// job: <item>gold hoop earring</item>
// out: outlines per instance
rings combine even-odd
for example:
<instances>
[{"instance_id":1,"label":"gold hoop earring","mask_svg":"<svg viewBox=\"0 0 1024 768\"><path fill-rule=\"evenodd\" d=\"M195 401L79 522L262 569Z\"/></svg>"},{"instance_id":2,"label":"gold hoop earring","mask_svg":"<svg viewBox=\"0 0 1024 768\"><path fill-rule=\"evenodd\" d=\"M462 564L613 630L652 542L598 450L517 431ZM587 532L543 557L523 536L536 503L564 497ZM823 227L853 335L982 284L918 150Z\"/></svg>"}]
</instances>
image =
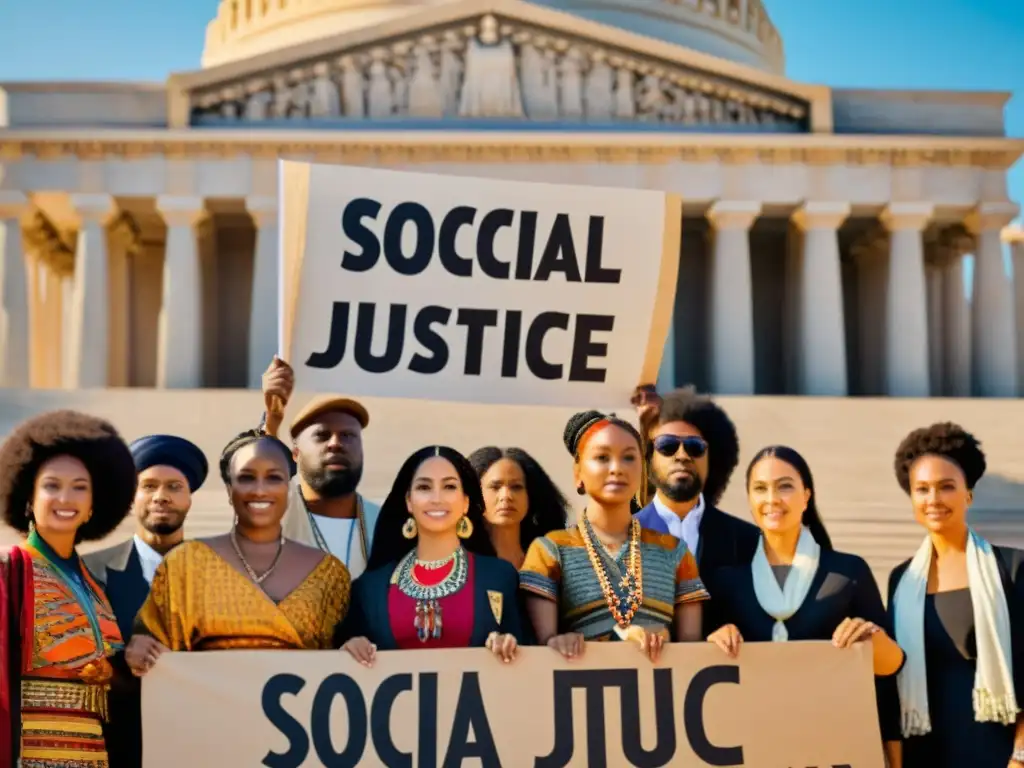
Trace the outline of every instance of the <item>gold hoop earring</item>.
<instances>
[{"instance_id":1,"label":"gold hoop earring","mask_svg":"<svg viewBox=\"0 0 1024 768\"><path fill-rule=\"evenodd\" d=\"M473 525L466 515L459 520L456 529L457 536L461 539L467 539L472 535L473 529Z\"/></svg>"},{"instance_id":2,"label":"gold hoop earring","mask_svg":"<svg viewBox=\"0 0 1024 768\"><path fill-rule=\"evenodd\" d=\"M412 517L408 517L402 527L401 532L403 537L410 540L416 538L418 531L417 525L415 519Z\"/></svg>"}]
</instances>

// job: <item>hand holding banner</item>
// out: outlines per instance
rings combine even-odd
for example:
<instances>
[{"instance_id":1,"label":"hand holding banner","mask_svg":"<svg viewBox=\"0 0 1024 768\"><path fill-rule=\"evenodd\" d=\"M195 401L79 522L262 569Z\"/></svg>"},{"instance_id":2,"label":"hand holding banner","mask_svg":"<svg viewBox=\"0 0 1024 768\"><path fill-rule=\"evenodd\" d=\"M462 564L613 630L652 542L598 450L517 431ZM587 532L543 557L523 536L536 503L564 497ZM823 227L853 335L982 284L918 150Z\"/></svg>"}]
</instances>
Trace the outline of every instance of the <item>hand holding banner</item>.
<instances>
[{"instance_id":1,"label":"hand holding banner","mask_svg":"<svg viewBox=\"0 0 1024 768\"><path fill-rule=\"evenodd\" d=\"M485 650L404 651L380 653L373 668L362 667L344 652L246 651L165 654L143 683L144 768L214 768L264 765L273 768L298 768L302 766L456 768L463 765L556 768L572 765L698 768L708 766L753 766L757 768L882 768L884 762L875 702L870 643L842 651L826 643L747 643L737 661L707 643L671 644L655 666L628 644L592 643L583 658L569 663L548 648L523 648L513 665L501 664Z\"/></svg>"},{"instance_id":2,"label":"hand holding banner","mask_svg":"<svg viewBox=\"0 0 1024 768\"><path fill-rule=\"evenodd\" d=\"M636 385L656 379L672 313L678 269L682 212L680 198L655 191L567 186L289 162L281 163L282 250L281 353L295 368L297 390L515 404L566 405L626 403Z\"/></svg>"}]
</instances>

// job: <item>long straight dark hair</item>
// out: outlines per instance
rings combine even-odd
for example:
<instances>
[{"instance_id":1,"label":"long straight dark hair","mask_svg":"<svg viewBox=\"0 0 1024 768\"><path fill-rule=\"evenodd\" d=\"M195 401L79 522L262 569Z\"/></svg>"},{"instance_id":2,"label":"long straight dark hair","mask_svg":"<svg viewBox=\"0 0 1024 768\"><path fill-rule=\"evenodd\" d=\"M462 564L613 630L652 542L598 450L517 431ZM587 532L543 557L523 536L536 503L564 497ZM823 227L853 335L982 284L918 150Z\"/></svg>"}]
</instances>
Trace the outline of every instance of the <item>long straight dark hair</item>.
<instances>
[{"instance_id":1,"label":"long straight dark hair","mask_svg":"<svg viewBox=\"0 0 1024 768\"><path fill-rule=\"evenodd\" d=\"M757 452L749 464L746 473L746 484L748 491L753 467L763 459L773 457L790 465L797 471L802 483L810 492L810 497L802 518L802 524L807 527L822 550L830 551L834 549L833 545L822 520L816 504L816 492L812 475L809 466L804 458L795 450L789 447L780 445L775 445L763 448Z\"/></svg>"},{"instance_id":2,"label":"long straight dark hair","mask_svg":"<svg viewBox=\"0 0 1024 768\"><path fill-rule=\"evenodd\" d=\"M404 462L397 475L390 492L380 509L366 570L372 570L397 562L415 546L415 539L405 539L401 532L402 527L408 516L406 497L410 490L416 471L427 460L436 456L446 459L453 465L459 477L463 492L469 500L467 516L473 527L470 537L462 542L464 549L477 555L494 556L495 552L484 526L484 502L479 478L472 466L464 456L453 448L445 446L427 446L416 451Z\"/></svg>"}]
</instances>

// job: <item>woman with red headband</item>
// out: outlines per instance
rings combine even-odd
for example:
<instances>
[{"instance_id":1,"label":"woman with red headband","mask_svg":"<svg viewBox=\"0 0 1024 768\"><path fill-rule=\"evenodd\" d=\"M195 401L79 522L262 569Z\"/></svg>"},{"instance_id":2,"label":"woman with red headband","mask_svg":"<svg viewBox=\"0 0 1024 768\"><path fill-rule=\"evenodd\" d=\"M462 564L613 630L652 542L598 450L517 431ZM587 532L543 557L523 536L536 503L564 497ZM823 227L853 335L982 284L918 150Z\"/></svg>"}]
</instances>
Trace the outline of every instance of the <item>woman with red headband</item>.
<instances>
[{"instance_id":1,"label":"woman with red headband","mask_svg":"<svg viewBox=\"0 0 1024 768\"><path fill-rule=\"evenodd\" d=\"M630 640L654 661L658 661L664 641L701 641L702 603L708 596L697 572L696 560L683 543L674 537L644 529L633 519L631 502L639 487L644 465L640 435L633 426L622 420L593 410L574 415L565 427L564 444L574 459L574 479L579 493L589 496L590 502L574 528L552 532L532 542L520 574L521 588L527 591L527 611L539 643L547 644L569 659L582 655L585 641Z\"/></svg>"}]
</instances>

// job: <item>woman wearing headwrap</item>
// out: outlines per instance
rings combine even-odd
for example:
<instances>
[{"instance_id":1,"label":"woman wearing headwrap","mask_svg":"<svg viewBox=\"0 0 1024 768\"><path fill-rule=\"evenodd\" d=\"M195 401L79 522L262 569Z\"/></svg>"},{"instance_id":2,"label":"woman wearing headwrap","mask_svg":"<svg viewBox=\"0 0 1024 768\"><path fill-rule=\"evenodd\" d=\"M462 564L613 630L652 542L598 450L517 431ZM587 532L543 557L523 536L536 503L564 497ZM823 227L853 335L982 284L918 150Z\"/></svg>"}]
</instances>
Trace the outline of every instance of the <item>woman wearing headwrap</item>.
<instances>
[{"instance_id":1,"label":"woman wearing headwrap","mask_svg":"<svg viewBox=\"0 0 1024 768\"><path fill-rule=\"evenodd\" d=\"M8 552L0 563L0 765L28 768L105 768L109 764L101 725L107 716L107 697L113 669L109 658L122 648L122 639L108 599L75 553L78 542L101 539L116 528L129 511L136 481L131 454L115 429L105 421L73 411L56 411L32 418L15 429L0 447L0 501L5 522L28 537Z\"/></svg>"},{"instance_id":2,"label":"woman wearing headwrap","mask_svg":"<svg viewBox=\"0 0 1024 768\"><path fill-rule=\"evenodd\" d=\"M708 599L693 557L683 542L671 536L643 529L633 518L631 500L637 492L644 469L640 435L631 424L594 410L573 415L566 427L563 440L574 461L574 478L579 493L589 495L590 502L574 528L550 533L532 542L520 574L522 588L528 592L527 610L538 640L569 658L579 656L588 640L631 640L655 662L666 640L691 641L701 640L701 602Z\"/></svg>"},{"instance_id":3,"label":"woman wearing headwrap","mask_svg":"<svg viewBox=\"0 0 1024 768\"><path fill-rule=\"evenodd\" d=\"M334 626L344 616L349 600L349 574L336 557L282 537L282 520L288 505L289 483L296 470L290 451L281 441L256 430L240 434L225 447L220 460L220 472L236 517L229 534L186 542L173 549L157 569L149 596L136 618L135 633L126 652L127 663L137 675L146 674L164 651L195 651L234 649L329 649ZM143 642L146 635L157 644Z\"/></svg>"},{"instance_id":4,"label":"woman wearing headwrap","mask_svg":"<svg viewBox=\"0 0 1024 768\"><path fill-rule=\"evenodd\" d=\"M522 640L521 621L517 604L518 578L515 567L496 557L483 525L484 506L480 484L470 463L454 448L430 445L415 452L402 465L380 513L366 572L354 582L351 611L336 633L336 645L345 649L361 664L372 666L377 650L396 650L483 647L505 662L512 661Z\"/></svg>"},{"instance_id":5,"label":"woman wearing headwrap","mask_svg":"<svg viewBox=\"0 0 1024 768\"><path fill-rule=\"evenodd\" d=\"M809 466L798 452L785 446L770 446L759 450L748 466L745 478L751 514L761 533L760 542L751 560L745 564L720 567L709 576L708 588L713 596L715 626L707 639L735 658L743 642L831 641L838 648L849 648L862 641L872 646L881 734L890 758L898 756L900 736L895 675L904 661L904 654L888 633L888 622L878 586L867 563L859 556L835 551L818 510L813 478Z\"/></svg>"},{"instance_id":6,"label":"woman wearing headwrap","mask_svg":"<svg viewBox=\"0 0 1024 768\"><path fill-rule=\"evenodd\" d=\"M898 482L910 498L915 519L927 533L915 557L894 568L889 581L889 605L897 640L908 656L898 680L902 718L904 767L909 768L1024 768L1024 734L1017 690L1024 690L1024 576L1021 572L1024 552L992 545L971 528L967 520L975 486L986 470L986 457L974 436L953 423L940 423L910 432L895 452L895 471Z\"/></svg>"}]
</instances>

